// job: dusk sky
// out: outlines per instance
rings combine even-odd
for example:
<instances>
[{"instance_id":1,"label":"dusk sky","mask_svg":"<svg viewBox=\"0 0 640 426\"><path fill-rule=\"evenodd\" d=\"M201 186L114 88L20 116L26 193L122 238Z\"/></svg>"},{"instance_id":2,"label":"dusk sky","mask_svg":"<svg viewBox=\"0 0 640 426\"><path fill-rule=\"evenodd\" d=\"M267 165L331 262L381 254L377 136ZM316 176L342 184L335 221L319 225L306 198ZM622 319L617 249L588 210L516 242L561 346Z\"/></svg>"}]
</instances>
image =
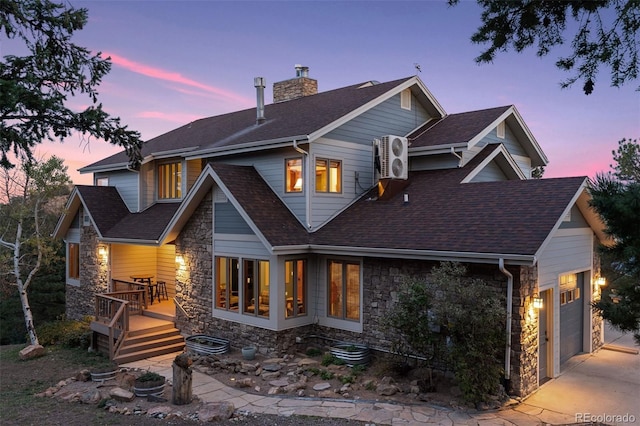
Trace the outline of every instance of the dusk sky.
<instances>
[{"instance_id":1,"label":"dusk sky","mask_svg":"<svg viewBox=\"0 0 640 426\"><path fill-rule=\"evenodd\" d=\"M581 81L569 89L560 89L560 82L570 76L556 69L554 63L562 51L556 50L541 60L532 48L520 54L512 52L499 54L493 64L477 65L474 60L484 46L471 43L470 37L480 24L481 11L475 2L465 1L452 9L443 1L342 1L229 2L217 1L69 1L73 6L88 8L89 24L72 39L77 44L112 57L112 72L104 80L99 90L104 109L140 133L147 140L199 118L255 107L254 77L261 76L267 80L266 99L270 104L272 83L295 77L294 64L309 66L309 77L317 79L320 92L371 80L383 82L418 74L448 114L513 104L517 108L550 161L544 177L593 175L600 171L607 171L612 162L611 153L621 138L640 138L640 81L636 80L619 89L610 87L608 68L599 73L594 95L583 95ZM79 175L75 170L121 150L105 142L72 137L63 143L43 144L37 152L42 156L56 155L64 157L74 183L91 184L91 174ZM85 107L89 101L78 97L71 101L76 108ZM2 55L12 54L10 43L2 46Z\"/></svg>"}]
</instances>

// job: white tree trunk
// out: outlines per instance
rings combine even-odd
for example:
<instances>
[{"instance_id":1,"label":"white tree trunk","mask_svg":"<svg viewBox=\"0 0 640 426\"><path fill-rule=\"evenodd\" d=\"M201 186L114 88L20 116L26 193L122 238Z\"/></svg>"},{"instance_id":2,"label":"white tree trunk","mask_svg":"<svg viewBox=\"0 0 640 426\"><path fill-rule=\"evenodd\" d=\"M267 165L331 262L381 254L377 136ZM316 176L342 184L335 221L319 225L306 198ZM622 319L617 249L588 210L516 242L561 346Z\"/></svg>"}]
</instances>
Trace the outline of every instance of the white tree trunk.
<instances>
[{"instance_id":1,"label":"white tree trunk","mask_svg":"<svg viewBox=\"0 0 640 426\"><path fill-rule=\"evenodd\" d=\"M39 342L33 322L33 317L28 298L27 292L27 288L31 280L32 274L30 274L26 282L23 282L21 277L19 260L20 260L21 239L22 233L22 223L18 222L15 245L13 245L14 253L14 273L21 303L26 327L29 338L32 345L39 345Z\"/></svg>"}]
</instances>

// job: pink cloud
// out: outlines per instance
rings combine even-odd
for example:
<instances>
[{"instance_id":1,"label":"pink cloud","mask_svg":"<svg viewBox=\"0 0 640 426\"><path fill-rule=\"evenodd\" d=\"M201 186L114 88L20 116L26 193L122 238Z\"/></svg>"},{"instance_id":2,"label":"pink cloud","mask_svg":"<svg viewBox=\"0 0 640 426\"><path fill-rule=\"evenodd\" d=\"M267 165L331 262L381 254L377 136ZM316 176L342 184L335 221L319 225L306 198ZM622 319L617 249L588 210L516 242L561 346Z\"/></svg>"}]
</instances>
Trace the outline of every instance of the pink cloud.
<instances>
[{"instance_id":1,"label":"pink cloud","mask_svg":"<svg viewBox=\"0 0 640 426\"><path fill-rule=\"evenodd\" d=\"M112 63L133 72L156 79L180 84L196 88L228 99L243 105L251 105L252 101L242 96L235 93L190 79L178 73L165 70L153 67L130 60L119 55L107 52L103 52L105 57L110 57Z\"/></svg>"},{"instance_id":2,"label":"pink cloud","mask_svg":"<svg viewBox=\"0 0 640 426\"><path fill-rule=\"evenodd\" d=\"M180 124L184 124L203 118L199 115L190 114L172 113L167 113L159 111L143 111L135 115L138 117L143 118L159 119Z\"/></svg>"}]
</instances>

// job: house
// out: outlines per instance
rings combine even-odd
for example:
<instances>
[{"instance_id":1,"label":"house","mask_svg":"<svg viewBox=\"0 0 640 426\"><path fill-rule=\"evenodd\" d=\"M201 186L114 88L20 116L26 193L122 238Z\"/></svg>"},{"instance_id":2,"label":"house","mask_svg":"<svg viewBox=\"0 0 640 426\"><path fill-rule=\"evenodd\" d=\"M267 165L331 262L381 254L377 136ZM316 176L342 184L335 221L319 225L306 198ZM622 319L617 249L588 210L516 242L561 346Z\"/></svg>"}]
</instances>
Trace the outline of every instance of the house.
<instances>
[{"instance_id":1,"label":"house","mask_svg":"<svg viewBox=\"0 0 640 426\"><path fill-rule=\"evenodd\" d=\"M449 115L417 76L382 83L371 81L320 93L306 67L296 66L296 77L273 84L273 103L264 105L264 78L255 78L257 108L200 119L145 142L142 151L144 160L139 170L130 170L124 151L84 167L81 172L93 174L94 186L76 186L54 233L67 246L67 314L71 319L95 314L94 331L114 357L134 337L125 324L131 314L150 314L154 306L169 306L167 316L175 335L205 334L229 339L234 346L256 343L263 353L284 353L311 335L366 344L375 349L389 349L390 341L379 324L404 276L425 278L441 260L465 263L470 274L500 288L505 293L509 343L505 351L505 374L515 395L528 395L544 380L558 376L564 363L576 353L590 352L602 345L602 323L589 306L598 296L599 261L595 247L605 240L602 222L588 206L587 178L531 179L533 169L547 164L547 158L514 105ZM135 286L143 279L164 283L169 296L152 305L146 286Z\"/></svg>"}]
</instances>

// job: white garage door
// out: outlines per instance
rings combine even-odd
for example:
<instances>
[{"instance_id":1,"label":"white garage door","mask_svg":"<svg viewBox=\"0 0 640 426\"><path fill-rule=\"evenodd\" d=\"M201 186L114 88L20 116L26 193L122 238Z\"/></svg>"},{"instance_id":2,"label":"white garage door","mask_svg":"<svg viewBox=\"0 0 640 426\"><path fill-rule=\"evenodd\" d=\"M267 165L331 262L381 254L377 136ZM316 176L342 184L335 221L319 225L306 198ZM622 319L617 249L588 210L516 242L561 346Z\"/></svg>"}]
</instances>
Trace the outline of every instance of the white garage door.
<instances>
[{"instance_id":1,"label":"white garage door","mask_svg":"<svg viewBox=\"0 0 640 426\"><path fill-rule=\"evenodd\" d=\"M583 351L583 273L579 274L569 274L560 276L560 363L563 364L571 357Z\"/></svg>"}]
</instances>

